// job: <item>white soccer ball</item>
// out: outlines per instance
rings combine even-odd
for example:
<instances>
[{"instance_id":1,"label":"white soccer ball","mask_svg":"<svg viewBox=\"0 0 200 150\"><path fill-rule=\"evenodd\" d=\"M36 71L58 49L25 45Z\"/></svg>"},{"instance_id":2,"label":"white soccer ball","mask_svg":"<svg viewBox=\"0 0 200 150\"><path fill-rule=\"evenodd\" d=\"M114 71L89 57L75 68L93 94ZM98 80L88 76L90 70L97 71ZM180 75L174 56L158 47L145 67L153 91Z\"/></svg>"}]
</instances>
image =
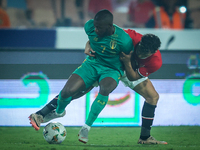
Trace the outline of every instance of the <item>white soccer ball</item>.
<instances>
[{"instance_id":1,"label":"white soccer ball","mask_svg":"<svg viewBox=\"0 0 200 150\"><path fill-rule=\"evenodd\" d=\"M43 136L46 141L50 144L59 144L63 142L65 140L67 133L65 128L61 123L57 122L49 122L51 123L47 124L43 130Z\"/></svg>"}]
</instances>

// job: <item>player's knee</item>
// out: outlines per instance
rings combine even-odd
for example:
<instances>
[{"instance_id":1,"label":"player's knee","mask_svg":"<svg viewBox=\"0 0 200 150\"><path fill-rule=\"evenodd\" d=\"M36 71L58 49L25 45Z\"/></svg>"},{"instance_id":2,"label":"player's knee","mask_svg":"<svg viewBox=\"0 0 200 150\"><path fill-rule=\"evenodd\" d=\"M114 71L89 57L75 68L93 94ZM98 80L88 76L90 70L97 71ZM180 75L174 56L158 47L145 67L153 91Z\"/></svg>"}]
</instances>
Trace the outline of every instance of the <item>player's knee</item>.
<instances>
[{"instance_id":1,"label":"player's knee","mask_svg":"<svg viewBox=\"0 0 200 150\"><path fill-rule=\"evenodd\" d=\"M148 98L146 98L146 100L149 104L153 105L157 105L157 103L159 99L159 94L157 93L152 96Z\"/></svg>"},{"instance_id":2,"label":"player's knee","mask_svg":"<svg viewBox=\"0 0 200 150\"><path fill-rule=\"evenodd\" d=\"M111 90L109 88L105 87L101 87L99 92L101 95L108 96L111 92Z\"/></svg>"},{"instance_id":3,"label":"player's knee","mask_svg":"<svg viewBox=\"0 0 200 150\"><path fill-rule=\"evenodd\" d=\"M72 96L73 95L75 94L72 94L76 92L72 89L70 88L64 88L61 92L61 97L63 98L67 98Z\"/></svg>"},{"instance_id":4,"label":"player's knee","mask_svg":"<svg viewBox=\"0 0 200 150\"><path fill-rule=\"evenodd\" d=\"M67 95L65 90L62 90L60 94L61 97L63 98L67 98L67 96L65 95Z\"/></svg>"}]
</instances>

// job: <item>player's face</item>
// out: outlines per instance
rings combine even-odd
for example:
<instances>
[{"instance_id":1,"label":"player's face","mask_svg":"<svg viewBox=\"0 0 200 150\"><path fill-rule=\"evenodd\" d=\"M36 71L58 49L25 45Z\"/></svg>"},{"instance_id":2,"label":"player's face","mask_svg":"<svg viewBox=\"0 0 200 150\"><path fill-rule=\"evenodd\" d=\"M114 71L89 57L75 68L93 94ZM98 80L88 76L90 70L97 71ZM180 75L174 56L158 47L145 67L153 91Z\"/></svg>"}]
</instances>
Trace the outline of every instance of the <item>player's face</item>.
<instances>
[{"instance_id":1,"label":"player's face","mask_svg":"<svg viewBox=\"0 0 200 150\"><path fill-rule=\"evenodd\" d=\"M108 36L112 34L112 29L110 25L102 21L96 21L94 20L95 31L98 36L101 37Z\"/></svg>"},{"instance_id":2,"label":"player's face","mask_svg":"<svg viewBox=\"0 0 200 150\"><path fill-rule=\"evenodd\" d=\"M151 56L153 53L149 52L151 51L148 52L144 51L141 46L140 44L139 44L136 49L136 54L138 58L143 59L144 59Z\"/></svg>"}]
</instances>

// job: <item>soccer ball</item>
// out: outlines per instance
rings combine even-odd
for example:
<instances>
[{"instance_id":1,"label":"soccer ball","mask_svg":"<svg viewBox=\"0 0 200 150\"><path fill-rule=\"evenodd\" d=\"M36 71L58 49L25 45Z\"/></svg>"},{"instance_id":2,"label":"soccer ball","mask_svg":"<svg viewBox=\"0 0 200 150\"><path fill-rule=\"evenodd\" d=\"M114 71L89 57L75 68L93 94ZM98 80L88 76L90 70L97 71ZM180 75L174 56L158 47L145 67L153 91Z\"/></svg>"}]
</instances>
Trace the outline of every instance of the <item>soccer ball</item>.
<instances>
[{"instance_id":1,"label":"soccer ball","mask_svg":"<svg viewBox=\"0 0 200 150\"><path fill-rule=\"evenodd\" d=\"M57 122L49 122L51 123L47 124L43 130L43 136L46 141L50 144L59 144L63 142L65 140L67 133L65 128L61 123Z\"/></svg>"}]
</instances>

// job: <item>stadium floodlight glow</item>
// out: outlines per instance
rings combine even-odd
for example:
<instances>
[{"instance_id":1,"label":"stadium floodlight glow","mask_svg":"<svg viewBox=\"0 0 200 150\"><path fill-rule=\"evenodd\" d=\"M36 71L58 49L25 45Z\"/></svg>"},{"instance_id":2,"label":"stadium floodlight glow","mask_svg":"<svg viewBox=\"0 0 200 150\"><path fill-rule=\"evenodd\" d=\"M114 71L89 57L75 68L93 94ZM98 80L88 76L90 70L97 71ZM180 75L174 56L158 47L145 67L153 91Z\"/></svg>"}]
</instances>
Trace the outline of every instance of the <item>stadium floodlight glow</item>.
<instances>
[{"instance_id":1,"label":"stadium floodlight glow","mask_svg":"<svg viewBox=\"0 0 200 150\"><path fill-rule=\"evenodd\" d=\"M179 10L181 13L185 13L187 10L188 9L184 6L180 6L179 9Z\"/></svg>"}]
</instances>

